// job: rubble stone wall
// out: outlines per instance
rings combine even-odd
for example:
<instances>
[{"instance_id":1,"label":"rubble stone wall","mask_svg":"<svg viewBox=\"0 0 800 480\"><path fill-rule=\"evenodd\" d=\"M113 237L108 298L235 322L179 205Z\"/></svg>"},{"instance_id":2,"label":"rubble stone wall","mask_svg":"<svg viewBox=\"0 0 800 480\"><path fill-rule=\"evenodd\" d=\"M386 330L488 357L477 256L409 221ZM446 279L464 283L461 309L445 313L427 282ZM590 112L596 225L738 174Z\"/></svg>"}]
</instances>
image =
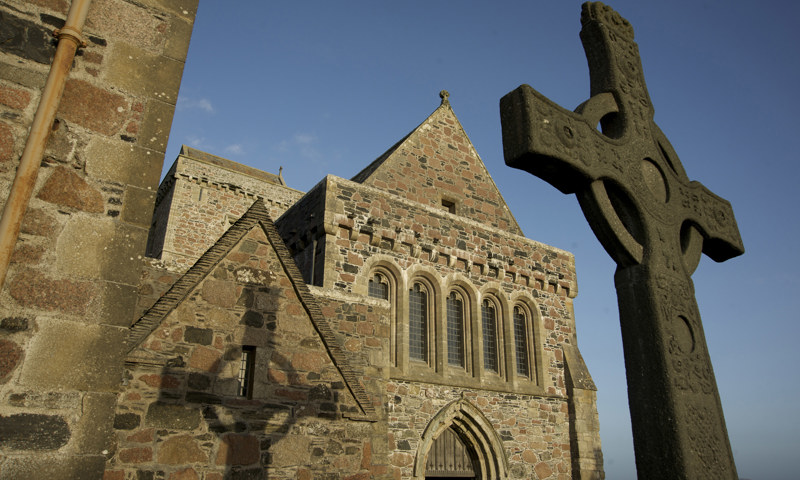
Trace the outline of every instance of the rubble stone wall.
<instances>
[{"instance_id":1,"label":"rubble stone wall","mask_svg":"<svg viewBox=\"0 0 800 480\"><path fill-rule=\"evenodd\" d=\"M114 418L117 449L110 460L105 478L191 478L218 480L233 478L295 479L300 478L387 478L386 457L374 454L385 441L385 428L379 423L350 418L361 413L321 340L280 261L261 230L257 226L199 283L128 358ZM253 349L252 382L248 395L238 391L243 345Z\"/></svg>"},{"instance_id":2,"label":"rubble stone wall","mask_svg":"<svg viewBox=\"0 0 800 480\"><path fill-rule=\"evenodd\" d=\"M178 271L186 271L259 197L263 201L273 219L277 218L301 197L303 193L283 185L280 177L184 146L182 151L159 188L148 254L162 260L165 264Z\"/></svg>"},{"instance_id":3,"label":"rubble stone wall","mask_svg":"<svg viewBox=\"0 0 800 480\"><path fill-rule=\"evenodd\" d=\"M449 105L445 104L440 107L403 142L400 147L389 152L386 161L373 171L369 167L352 179L409 200L444 210L450 202L456 213L505 231L521 234L521 230L512 215L490 175Z\"/></svg>"},{"instance_id":4,"label":"rubble stone wall","mask_svg":"<svg viewBox=\"0 0 800 480\"><path fill-rule=\"evenodd\" d=\"M100 478L113 445L114 405L122 371L121 345L133 318L140 272L157 187L198 0L94 0L90 8L83 33L87 45L79 50L72 66L41 165L0 301L0 478L30 479ZM64 24L70 2L62 0L8 0L0 6L0 203L7 198L56 46L52 31Z\"/></svg>"},{"instance_id":5,"label":"rubble stone wall","mask_svg":"<svg viewBox=\"0 0 800 480\"><path fill-rule=\"evenodd\" d=\"M510 478L571 479L571 459L567 401L563 398L551 398L496 392L484 390L454 388L450 386L410 382L391 381L386 386L388 412L390 460L393 470L403 478L413 478L414 460L418 457L420 440L436 414L453 402L464 399L477 407L488 420L501 443L499 450L506 454Z\"/></svg>"}]
</instances>

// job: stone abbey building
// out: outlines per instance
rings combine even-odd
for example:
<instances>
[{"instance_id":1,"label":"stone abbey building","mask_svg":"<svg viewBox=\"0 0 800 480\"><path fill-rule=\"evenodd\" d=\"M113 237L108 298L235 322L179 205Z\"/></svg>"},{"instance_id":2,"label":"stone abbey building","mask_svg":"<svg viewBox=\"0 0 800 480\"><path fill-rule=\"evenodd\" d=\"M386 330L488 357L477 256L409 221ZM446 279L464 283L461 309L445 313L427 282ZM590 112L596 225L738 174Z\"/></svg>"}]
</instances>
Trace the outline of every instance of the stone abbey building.
<instances>
[{"instance_id":1,"label":"stone abbey building","mask_svg":"<svg viewBox=\"0 0 800 480\"><path fill-rule=\"evenodd\" d=\"M328 175L305 195L285 185L283 179L185 146L158 190L148 253L153 258L143 276L138 317L128 333L126 366L116 412L117 454L108 461L109 474L151 468L166 472L191 468L200 478L257 477L264 471L271 478L362 477L597 478L597 424L593 388L575 344L571 302L576 286L572 255L525 238L445 98L429 118L351 180Z\"/></svg>"},{"instance_id":2,"label":"stone abbey building","mask_svg":"<svg viewBox=\"0 0 800 480\"><path fill-rule=\"evenodd\" d=\"M87 479L124 480L522 478L553 479L603 479L594 386L577 348L572 300L578 292L572 254L525 238L445 96L430 117L350 180L328 175L306 194L288 187L282 178L185 146L159 187L158 180L195 9L171 0L96 0L86 23L87 46L74 62L0 298L0 479ZM0 181L6 199L42 87L53 42L38 39L64 19L68 5L58 0L11 1L0 6L7 41L0 44Z\"/></svg>"}]
</instances>

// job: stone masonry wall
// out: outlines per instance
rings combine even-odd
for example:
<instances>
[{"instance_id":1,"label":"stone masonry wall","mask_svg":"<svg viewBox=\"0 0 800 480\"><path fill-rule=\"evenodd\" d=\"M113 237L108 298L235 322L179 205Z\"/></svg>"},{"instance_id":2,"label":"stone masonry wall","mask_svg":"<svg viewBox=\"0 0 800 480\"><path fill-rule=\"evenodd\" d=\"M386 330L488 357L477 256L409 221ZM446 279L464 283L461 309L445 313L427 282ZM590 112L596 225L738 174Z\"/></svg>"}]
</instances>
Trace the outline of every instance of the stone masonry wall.
<instances>
[{"instance_id":1,"label":"stone masonry wall","mask_svg":"<svg viewBox=\"0 0 800 480\"><path fill-rule=\"evenodd\" d=\"M359 410L343 381L262 230L257 226L242 240L128 358L124 388L120 394L114 422L117 450L111 453L105 480L149 478L221 480L225 479L386 478L387 466L373 451L373 444L385 443L385 430L378 423L350 420L348 415ZM252 395L241 397L237 392L242 344L256 347Z\"/></svg>"},{"instance_id":2,"label":"stone masonry wall","mask_svg":"<svg viewBox=\"0 0 800 480\"><path fill-rule=\"evenodd\" d=\"M480 386L462 388L451 385L409 381L392 378L389 354L389 333L391 309L386 301L315 288L313 292L324 302L323 312L338 335L354 367L363 373L362 378L370 393L384 397L386 437L374 439L371 447L376 458L385 455L392 478L414 478L413 467L418 458L421 439L435 415L452 402L464 398L478 408L489 421L502 443L501 447L507 459L511 478L530 478L566 480L572 478L573 453L571 449L571 413L563 382L564 367L561 349L555 349L551 371L558 376L559 387L550 389L548 395L526 395L511 391L489 390ZM585 436L597 425L585 425L585 418L580 416L578 427Z\"/></svg>"},{"instance_id":3,"label":"stone masonry wall","mask_svg":"<svg viewBox=\"0 0 800 480\"><path fill-rule=\"evenodd\" d=\"M456 212L463 217L470 218L492 227L518 234L523 234L496 186L448 103L441 106L406 139L373 172L369 167L352 180L403 198L439 209L443 209L442 200L453 202Z\"/></svg>"},{"instance_id":4,"label":"stone masonry wall","mask_svg":"<svg viewBox=\"0 0 800 480\"><path fill-rule=\"evenodd\" d=\"M577 286L573 258L570 253L497 228L493 228L457 214L451 214L440 209L389 195L384 191L330 176L326 204L335 206L327 215L325 222L349 231L347 236L354 243L347 245L340 241L336 261L327 263L331 268L328 284L347 285L346 290L351 290L359 267L348 260L348 254L362 256L362 262L378 252L395 256L403 267L422 262L440 266L444 269L457 270L474 278L478 285L491 281L500 281L507 288L525 288L535 292L548 292L573 297Z\"/></svg>"},{"instance_id":5,"label":"stone masonry wall","mask_svg":"<svg viewBox=\"0 0 800 480\"><path fill-rule=\"evenodd\" d=\"M570 426L573 439L572 463L574 478L580 478L580 480L603 480L605 476L603 468L603 461L599 433L599 420L597 408L597 398L596 391L592 389L576 389L569 391L572 398L570 413ZM574 474L580 470L580 477Z\"/></svg>"},{"instance_id":6,"label":"stone masonry wall","mask_svg":"<svg viewBox=\"0 0 800 480\"><path fill-rule=\"evenodd\" d=\"M138 294L138 299L133 317L137 319L141 317L175 282L180 277L180 273L169 267L159 260L146 257L142 261L141 276L137 292Z\"/></svg>"},{"instance_id":7,"label":"stone masonry wall","mask_svg":"<svg viewBox=\"0 0 800 480\"><path fill-rule=\"evenodd\" d=\"M184 146L182 152L165 178L159 190L151 235L149 254L180 271L186 270L250 207L257 198L262 199L273 219L277 218L304 194L279 183L279 177L202 152Z\"/></svg>"},{"instance_id":8,"label":"stone masonry wall","mask_svg":"<svg viewBox=\"0 0 800 480\"><path fill-rule=\"evenodd\" d=\"M159 258L164 246L168 225L170 218L170 209L175 191L173 187L174 185L174 174L172 168L166 175L165 181L160 184L157 194L149 232L146 250L146 256L153 258ZM165 189L165 182L169 179L169 187Z\"/></svg>"},{"instance_id":9,"label":"stone masonry wall","mask_svg":"<svg viewBox=\"0 0 800 480\"><path fill-rule=\"evenodd\" d=\"M144 253L152 208L198 0L94 0L83 33L88 45L80 50L73 63L5 283L0 299L0 478L29 479L101 478L107 455L113 448L112 429L115 398L122 370L121 345L133 317L141 257ZM7 0L0 5L0 203L6 200L56 45L50 32L63 25L70 2L63 0Z\"/></svg>"},{"instance_id":10,"label":"stone masonry wall","mask_svg":"<svg viewBox=\"0 0 800 480\"><path fill-rule=\"evenodd\" d=\"M390 462L396 478L413 478L413 465L423 433L435 415L449 403L460 399L462 395L485 415L502 441L502 447L508 459L510 477L561 480L571 480L571 466L568 405L564 398L539 397L474 389L464 390L448 386L409 382L390 381L386 386L389 432Z\"/></svg>"},{"instance_id":11,"label":"stone masonry wall","mask_svg":"<svg viewBox=\"0 0 800 480\"><path fill-rule=\"evenodd\" d=\"M572 298L577 291L573 257L568 253L522 237L486 227L476 222L414 202L409 202L376 189L335 177L328 176L324 203L327 207L321 230L325 230L325 296L366 297L370 269L381 262L394 265L400 276L397 280L400 288L408 281L409 272L425 268L437 272L433 276L446 294L448 286L461 282L469 283L469 291L476 292L489 287L504 300L528 297L535 308L539 361L542 376L540 388L544 393L564 395L564 377L561 344L574 342L574 319L572 309ZM300 221L308 215L286 215L277 222L292 251L303 251L309 226ZM357 334L352 333L353 326L344 321L340 327L344 344ZM503 388L511 388L510 384L498 384ZM315 217L310 225L320 221Z\"/></svg>"},{"instance_id":12,"label":"stone masonry wall","mask_svg":"<svg viewBox=\"0 0 800 480\"><path fill-rule=\"evenodd\" d=\"M325 272L324 257L324 227L326 190L328 182L327 178L317 184L291 207L291 213L276 219L276 226L284 238L290 238L294 239L290 248L296 263L308 284L320 286L324 284L322 279ZM316 242L322 242L322 246L318 247ZM318 254L319 250L323 252L322 256Z\"/></svg>"}]
</instances>

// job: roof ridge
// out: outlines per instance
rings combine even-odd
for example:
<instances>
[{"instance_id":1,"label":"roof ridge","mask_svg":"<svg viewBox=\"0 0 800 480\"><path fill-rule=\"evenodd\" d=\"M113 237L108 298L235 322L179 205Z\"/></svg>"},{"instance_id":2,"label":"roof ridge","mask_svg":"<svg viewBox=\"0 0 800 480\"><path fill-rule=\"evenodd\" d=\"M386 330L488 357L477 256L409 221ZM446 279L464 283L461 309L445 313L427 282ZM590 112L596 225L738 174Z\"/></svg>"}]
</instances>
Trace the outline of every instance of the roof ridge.
<instances>
[{"instance_id":1,"label":"roof ridge","mask_svg":"<svg viewBox=\"0 0 800 480\"><path fill-rule=\"evenodd\" d=\"M182 275L172 285L138 320L129 327L129 332L125 342L129 353L140 345L148 335L156 329L166 315L170 313L209 272L215 266L227 255L238 242L258 221L271 220L269 214L261 201L257 199L246 212Z\"/></svg>"},{"instance_id":2,"label":"roof ridge","mask_svg":"<svg viewBox=\"0 0 800 480\"><path fill-rule=\"evenodd\" d=\"M260 222L264 230L287 274L290 278L297 294L306 310L312 323L322 339L328 353L345 381L345 383L364 414L370 418L375 415L375 410L365 388L351 366L332 328L324 315L316 297L311 292L303 278L301 272L294 262L288 249L273 222Z\"/></svg>"},{"instance_id":3,"label":"roof ridge","mask_svg":"<svg viewBox=\"0 0 800 480\"><path fill-rule=\"evenodd\" d=\"M362 183L374 173L398 148L433 117L440 109L445 108L453 110L448 100L449 94L445 95L439 93L442 100L441 104L418 125L386 151L349 180L359 183ZM442 92L447 92L443 90Z\"/></svg>"}]
</instances>

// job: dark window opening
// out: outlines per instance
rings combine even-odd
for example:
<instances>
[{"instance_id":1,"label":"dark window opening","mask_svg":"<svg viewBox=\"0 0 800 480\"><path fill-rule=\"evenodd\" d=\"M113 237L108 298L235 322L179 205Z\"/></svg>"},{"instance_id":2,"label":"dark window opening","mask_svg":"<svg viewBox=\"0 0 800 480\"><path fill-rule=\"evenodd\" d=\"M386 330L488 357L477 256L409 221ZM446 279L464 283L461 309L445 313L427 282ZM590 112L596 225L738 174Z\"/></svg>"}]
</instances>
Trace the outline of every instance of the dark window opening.
<instances>
[{"instance_id":1,"label":"dark window opening","mask_svg":"<svg viewBox=\"0 0 800 480\"><path fill-rule=\"evenodd\" d=\"M238 396L250 399L252 395L255 361L256 346L242 346L242 352L239 372L238 373Z\"/></svg>"},{"instance_id":2,"label":"dark window opening","mask_svg":"<svg viewBox=\"0 0 800 480\"><path fill-rule=\"evenodd\" d=\"M323 286L324 278L325 245L324 236L322 239L314 238L312 241L311 278L311 284L315 286Z\"/></svg>"},{"instance_id":3,"label":"dark window opening","mask_svg":"<svg viewBox=\"0 0 800 480\"><path fill-rule=\"evenodd\" d=\"M447 211L454 214L456 213L456 202L445 199L442 199L441 202L442 207Z\"/></svg>"},{"instance_id":4,"label":"dark window opening","mask_svg":"<svg viewBox=\"0 0 800 480\"><path fill-rule=\"evenodd\" d=\"M527 335L527 317L523 309L518 306L514 308L514 330L516 361L516 370L518 375L526 377L530 375Z\"/></svg>"},{"instance_id":5,"label":"dark window opening","mask_svg":"<svg viewBox=\"0 0 800 480\"><path fill-rule=\"evenodd\" d=\"M463 302L461 298L456 292L452 292L446 301L447 305L447 332L448 364L460 367L464 367L464 315Z\"/></svg>"},{"instance_id":6,"label":"dark window opening","mask_svg":"<svg viewBox=\"0 0 800 480\"><path fill-rule=\"evenodd\" d=\"M482 306L482 324L483 342L484 368L489 371L498 372L497 345L497 332L496 309L493 303L484 299Z\"/></svg>"},{"instance_id":7,"label":"dark window opening","mask_svg":"<svg viewBox=\"0 0 800 480\"><path fill-rule=\"evenodd\" d=\"M413 360L428 361L428 323L427 292L419 283L415 283L409 294L409 357Z\"/></svg>"}]
</instances>

